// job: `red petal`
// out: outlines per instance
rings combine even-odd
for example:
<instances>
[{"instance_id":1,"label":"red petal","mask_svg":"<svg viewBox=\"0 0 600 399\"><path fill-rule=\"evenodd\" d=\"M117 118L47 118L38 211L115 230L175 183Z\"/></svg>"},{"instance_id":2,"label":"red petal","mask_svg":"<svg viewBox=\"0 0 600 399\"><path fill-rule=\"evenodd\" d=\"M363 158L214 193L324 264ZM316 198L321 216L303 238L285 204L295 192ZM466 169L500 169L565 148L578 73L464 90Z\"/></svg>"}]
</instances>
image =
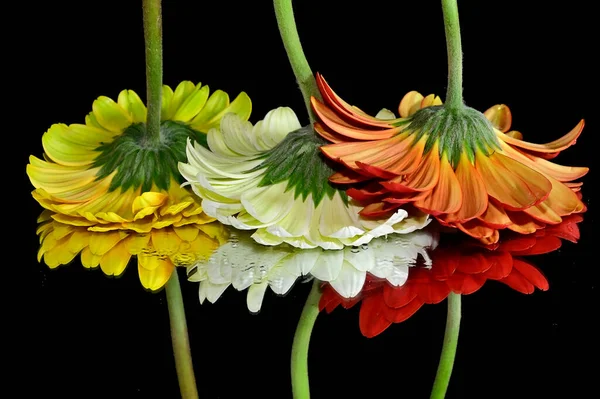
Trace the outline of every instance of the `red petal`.
<instances>
[{"instance_id":1,"label":"red petal","mask_svg":"<svg viewBox=\"0 0 600 399\"><path fill-rule=\"evenodd\" d=\"M508 276L511 272L513 267L513 258L510 253L503 251L494 251L486 254L486 258L491 267L484 273L484 274L487 279L499 280L504 278Z\"/></svg>"},{"instance_id":2,"label":"red petal","mask_svg":"<svg viewBox=\"0 0 600 399\"><path fill-rule=\"evenodd\" d=\"M534 266L522 260L518 259L514 259L513 267L517 270L532 284L539 289L545 291L549 290L549 285L547 280L541 272Z\"/></svg>"},{"instance_id":3,"label":"red petal","mask_svg":"<svg viewBox=\"0 0 600 399\"><path fill-rule=\"evenodd\" d=\"M450 292L450 289L446 283L447 282L443 282L431 281L430 283L420 284L416 284L415 287L418 293L418 297L425 303L430 304L435 304L440 302L446 298Z\"/></svg>"},{"instance_id":4,"label":"red petal","mask_svg":"<svg viewBox=\"0 0 600 399\"><path fill-rule=\"evenodd\" d=\"M519 256L532 255L536 255L548 253L556 250L561 247L562 243L558 237L552 236L544 236L536 239L535 245L527 249L521 251L517 251L513 252L514 255Z\"/></svg>"},{"instance_id":5,"label":"red petal","mask_svg":"<svg viewBox=\"0 0 600 399\"><path fill-rule=\"evenodd\" d=\"M388 307L395 308L400 308L407 305L409 303L416 297L418 293L416 288L414 284L408 281L402 286L398 287L391 286L390 284L385 285L383 289L383 299L385 303Z\"/></svg>"},{"instance_id":6,"label":"red petal","mask_svg":"<svg viewBox=\"0 0 600 399\"><path fill-rule=\"evenodd\" d=\"M517 291L525 294L529 294L533 293L535 289L534 285L529 282L517 269L513 267L511 273L506 277L498 281L502 282L513 289Z\"/></svg>"},{"instance_id":7,"label":"red petal","mask_svg":"<svg viewBox=\"0 0 600 399\"><path fill-rule=\"evenodd\" d=\"M511 235L510 237L501 241L498 250L510 252L515 252L524 251L534 246L536 242L536 237L533 235Z\"/></svg>"},{"instance_id":8,"label":"red petal","mask_svg":"<svg viewBox=\"0 0 600 399\"><path fill-rule=\"evenodd\" d=\"M371 338L381 333L391 325L390 321L386 319L383 313L385 306L382 295L374 295L363 299L359 315L359 325L362 334L368 338Z\"/></svg>"},{"instance_id":9,"label":"red petal","mask_svg":"<svg viewBox=\"0 0 600 399\"><path fill-rule=\"evenodd\" d=\"M398 308L385 308L383 313L385 318L389 321L393 323L399 323L405 321L413 315L422 307L424 303L418 298L416 298L410 302L406 305L402 307Z\"/></svg>"},{"instance_id":10,"label":"red petal","mask_svg":"<svg viewBox=\"0 0 600 399\"><path fill-rule=\"evenodd\" d=\"M474 253L476 254L463 255L459 264L456 270L458 272L468 274L477 274L482 273L488 270L491 266L484 256L480 253Z\"/></svg>"},{"instance_id":11,"label":"red petal","mask_svg":"<svg viewBox=\"0 0 600 399\"><path fill-rule=\"evenodd\" d=\"M487 280L486 276L480 275L472 275L457 273L448 280L448 285L454 293L465 295L471 294L475 292L481 288Z\"/></svg>"}]
</instances>

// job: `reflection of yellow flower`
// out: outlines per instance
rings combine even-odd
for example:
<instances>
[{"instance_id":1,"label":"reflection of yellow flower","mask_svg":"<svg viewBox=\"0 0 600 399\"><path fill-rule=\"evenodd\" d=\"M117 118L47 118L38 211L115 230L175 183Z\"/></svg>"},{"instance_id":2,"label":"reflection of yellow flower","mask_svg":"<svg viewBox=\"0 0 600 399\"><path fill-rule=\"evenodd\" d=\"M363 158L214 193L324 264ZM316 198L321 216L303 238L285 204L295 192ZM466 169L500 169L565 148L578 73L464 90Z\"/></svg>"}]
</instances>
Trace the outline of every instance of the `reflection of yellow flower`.
<instances>
[{"instance_id":1,"label":"reflection of yellow flower","mask_svg":"<svg viewBox=\"0 0 600 399\"><path fill-rule=\"evenodd\" d=\"M228 112L236 113L241 119L248 119L251 109L251 101L243 92L231 104L227 94L219 90L210 95L208 87L184 81L173 91L169 86L163 86L160 137L154 141L146 134L145 122L147 110L137 94L127 89L120 93L117 102L103 96L95 100L84 124L55 124L43 135L44 161L32 155L26 171L35 189L32 194L41 205L51 212L53 220L62 224L80 227L90 232L146 233L167 227L197 226L215 220L203 213L199 201L186 189L180 187L181 178L177 168L178 162L185 160L186 141L190 137L199 142L206 142L206 131L219 126L222 116Z\"/></svg>"},{"instance_id":2,"label":"reflection of yellow flower","mask_svg":"<svg viewBox=\"0 0 600 399\"><path fill-rule=\"evenodd\" d=\"M49 211L45 211L39 219L40 223L37 233L40 238L40 248L38 254L38 262L43 259L51 269L69 263L79 254L84 268L100 268L106 275L118 276L123 273L132 256L137 256L139 277L144 287L151 290L156 290L162 287L169 278L175 266L188 266L207 258L218 247L219 243L226 241L228 232L217 222L200 225L189 225L178 227L171 226L160 229L154 229L148 233L137 233L133 231L117 230L105 232L91 231L85 227L76 226L57 222Z\"/></svg>"},{"instance_id":3,"label":"reflection of yellow flower","mask_svg":"<svg viewBox=\"0 0 600 399\"><path fill-rule=\"evenodd\" d=\"M285 106L269 112L264 119L253 125L232 114L225 115L219 129L210 129L207 139L210 150L198 144L188 144L188 163L180 163L180 170L185 179L190 182L195 192L203 199L202 205L206 213L224 223L243 230L256 230L252 237L258 242L265 245L278 245L284 243L301 248L341 249L346 245L359 245L381 236L394 233L405 234L422 228L430 222L427 215L418 211L409 213L403 208L384 218L365 218L358 215L361 207L327 181L333 171L319 151L319 146L326 143L309 127L302 127L293 111Z\"/></svg>"},{"instance_id":4,"label":"reflection of yellow flower","mask_svg":"<svg viewBox=\"0 0 600 399\"><path fill-rule=\"evenodd\" d=\"M326 250L321 248L307 249L299 249L286 244L275 246L265 246L257 243L251 238L250 233L230 229L228 242L218 247L211 256L203 259L188 267L188 280L200 282L199 294L201 303L205 300L214 303L230 285L239 291L248 289L247 304L250 311L256 312L260 310L267 287L271 288L275 294L284 295L289 291L298 278L304 276L326 282L342 297L351 298L359 294L363 288L368 274L380 279L384 279L394 287L402 286L408 278L409 267L416 265L419 257L425 266L432 266L428 251L435 248L438 242L437 233L426 229L407 234L393 234L373 239L367 244L346 247L340 250Z\"/></svg>"}]
</instances>

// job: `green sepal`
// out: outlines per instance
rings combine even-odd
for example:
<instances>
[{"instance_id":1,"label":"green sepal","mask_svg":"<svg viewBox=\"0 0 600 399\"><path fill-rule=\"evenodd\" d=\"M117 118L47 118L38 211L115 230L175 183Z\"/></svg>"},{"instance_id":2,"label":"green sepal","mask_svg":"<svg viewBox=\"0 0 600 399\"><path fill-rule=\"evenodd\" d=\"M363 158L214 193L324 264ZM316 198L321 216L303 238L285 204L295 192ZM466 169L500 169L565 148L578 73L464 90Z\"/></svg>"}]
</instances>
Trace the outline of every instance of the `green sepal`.
<instances>
[{"instance_id":1,"label":"green sepal","mask_svg":"<svg viewBox=\"0 0 600 399\"><path fill-rule=\"evenodd\" d=\"M146 139L146 129L145 124L141 123L131 125L119 136L109 143L103 143L95 150L101 153L95 160L92 167L101 167L95 179L99 180L104 178L116 171L109 187L109 192L121 188L123 192L130 188L138 189L140 186L143 192L151 191L153 184L160 190L168 190L172 178L181 183L182 178L178 170L178 162L186 162L186 147L188 138L199 142L207 147L206 135L191 128L181 122L169 121L162 121L160 129L160 140L158 144L154 144Z\"/></svg>"},{"instance_id":2,"label":"green sepal","mask_svg":"<svg viewBox=\"0 0 600 399\"><path fill-rule=\"evenodd\" d=\"M471 107L453 108L446 108L442 106L432 106L421 109L412 116L406 131L416 134L413 144L418 142L424 135L428 136L425 146L425 154L431 150L436 141L439 143L439 155L446 154L451 165L456 169L462 153L466 153L472 163L475 158L475 153L477 149L488 155L501 148L493 127L484 115Z\"/></svg>"},{"instance_id":3,"label":"green sepal","mask_svg":"<svg viewBox=\"0 0 600 399\"><path fill-rule=\"evenodd\" d=\"M287 181L286 192L293 189L295 199L301 196L304 202L310 193L316 208L326 195L331 200L337 190L346 204L348 199L344 191L334 188L328 179L335 172L321 152L320 147L328 143L314 132L313 128L309 125L289 133L279 144L264 154L264 161L251 171L266 169L258 187L262 187Z\"/></svg>"}]
</instances>

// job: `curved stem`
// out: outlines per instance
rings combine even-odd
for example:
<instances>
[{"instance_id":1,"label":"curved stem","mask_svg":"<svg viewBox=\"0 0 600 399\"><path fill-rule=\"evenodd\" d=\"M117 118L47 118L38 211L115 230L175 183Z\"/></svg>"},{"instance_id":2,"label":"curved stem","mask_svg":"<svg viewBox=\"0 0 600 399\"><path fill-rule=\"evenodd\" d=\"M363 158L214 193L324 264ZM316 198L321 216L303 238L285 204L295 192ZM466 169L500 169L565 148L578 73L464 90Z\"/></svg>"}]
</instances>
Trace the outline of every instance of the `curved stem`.
<instances>
[{"instance_id":1,"label":"curved stem","mask_svg":"<svg viewBox=\"0 0 600 399\"><path fill-rule=\"evenodd\" d=\"M319 312L318 304L321 296L320 281L315 279L300 317L293 340L291 359L291 368L292 390L294 399L306 399L310 398L310 394L308 372L308 352L310 339L313 327Z\"/></svg>"},{"instance_id":2,"label":"curved stem","mask_svg":"<svg viewBox=\"0 0 600 399\"><path fill-rule=\"evenodd\" d=\"M315 120L310 101L311 95L321 100L321 97L312 71L305 57L297 30L292 5L292 0L274 0L274 7L278 25L279 31L281 35L286 52L301 91L304 98L305 104L311 123Z\"/></svg>"},{"instance_id":3,"label":"curved stem","mask_svg":"<svg viewBox=\"0 0 600 399\"><path fill-rule=\"evenodd\" d=\"M460 29L458 13L457 0L442 0L442 7L444 20L448 59L448 84L445 102L445 106L449 108L459 108L463 106L462 89L462 60L463 56L462 51Z\"/></svg>"},{"instance_id":4,"label":"curved stem","mask_svg":"<svg viewBox=\"0 0 600 399\"><path fill-rule=\"evenodd\" d=\"M180 389L182 399L197 399L198 395L192 361L183 300L176 267L165 287L170 321L172 342L173 350Z\"/></svg>"},{"instance_id":5,"label":"curved stem","mask_svg":"<svg viewBox=\"0 0 600 399\"><path fill-rule=\"evenodd\" d=\"M143 0L143 17L145 46L146 68L147 104L147 118L146 123L147 139L157 144L160 140L161 103L162 99L162 77L163 73L162 46L162 29L161 0Z\"/></svg>"},{"instance_id":6,"label":"curved stem","mask_svg":"<svg viewBox=\"0 0 600 399\"><path fill-rule=\"evenodd\" d=\"M448 312L446 324L445 335L439 364L431 394L430 399L442 399L445 397L452 371L457 347L461 315L461 294L450 293L448 300Z\"/></svg>"}]
</instances>

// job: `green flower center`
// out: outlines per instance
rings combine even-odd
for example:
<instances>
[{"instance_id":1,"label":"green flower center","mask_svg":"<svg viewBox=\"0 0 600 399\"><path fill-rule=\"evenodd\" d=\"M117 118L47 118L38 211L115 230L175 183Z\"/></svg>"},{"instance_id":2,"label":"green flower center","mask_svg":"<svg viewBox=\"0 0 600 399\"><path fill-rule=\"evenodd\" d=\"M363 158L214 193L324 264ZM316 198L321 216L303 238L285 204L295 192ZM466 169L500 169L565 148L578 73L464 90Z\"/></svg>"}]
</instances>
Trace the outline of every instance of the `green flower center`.
<instances>
[{"instance_id":1,"label":"green flower center","mask_svg":"<svg viewBox=\"0 0 600 399\"><path fill-rule=\"evenodd\" d=\"M413 115L407 130L416 134L415 143L424 135L428 136L425 147L425 153L429 152L437 140L439 144L439 150L440 158L445 152L452 166L456 168L462 153L466 153L470 160L474 162L476 149L482 151L485 155L489 155L501 147L491 124L481 112L469 107L455 109L446 108L442 105L423 108Z\"/></svg>"},{"instance_id":2,"label":"green flower center","mask_svg":"<svg viewBox=\"0 0 600 399\"><path fill-rule=\"evenodd\" d=\"M337 191L347 204L347 196L344 192L333 187L328 180L335 171L327 162L320 150L320 146L328 143L315 133L311 125L301 128L288 134L279 144L264 154L265 161L251 171L267 168L258 186L266 186L287 181L286 192L294 189L294 198L301 196L304 202L310 193L316 208L326 195L331 200Z\"/></svg>"},{"instance_id":3,"label":"green flower center","mask_svg":"<svg viewBox=\"0 0 600 399\"><path fill-rule=\"evenodd\" d=\"M182 180L178 170L178 162L185 162L187 138L206 143L206 135L196 131L181 123L172 121L162 121L160 128L160 140L156 144L147 139L145 124L141 123L131 125L119 136L109 143L103 143L95 150L101 153L94 161L93 167L101 167L97 175L97 180L102 179L117 171L110 184L109 191L120 188L124 191L128 189L141 187L143 192L150 191L153 185L162 190L168 190L172 178L179 182Z\"/></svg>"}]
</instances>

